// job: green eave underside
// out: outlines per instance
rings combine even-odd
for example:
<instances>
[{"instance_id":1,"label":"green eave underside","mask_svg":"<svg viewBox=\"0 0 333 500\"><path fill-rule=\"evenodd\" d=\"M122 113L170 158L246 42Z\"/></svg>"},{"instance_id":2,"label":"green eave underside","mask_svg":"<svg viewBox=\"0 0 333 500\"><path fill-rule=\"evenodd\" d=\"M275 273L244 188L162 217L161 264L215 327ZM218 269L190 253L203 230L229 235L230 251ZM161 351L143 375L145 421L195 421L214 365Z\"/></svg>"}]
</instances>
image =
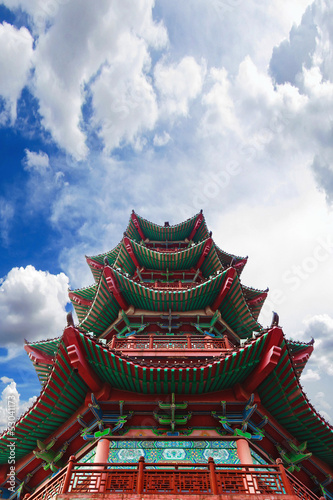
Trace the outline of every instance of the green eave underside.
<instances>
[{"instance_id":1,"label":"green eave underside","mask_svg":"<svg viewBox=\"0 0 333 500\"><path fill-rule=\"evenodd\" d=\"M189 311L203 309L207 306L212 305L226 279L226 271L195 287L178 291L162 291L147 287L133 281L118 271L114 270L122 294L127 303L138 309L166 312L170 311ZM253 317L244 299L238 277L237 275L229 292L219 309L225 322L242 338L250 337L253 331L260 331L261 327ZM99 337L113 321L117 318L120 308L112 294L110 294L104 275L102 275L94 301L86 317L81 321L80 326L86 332L91 332Z\"/></svg>"},{"instance_id":2,"label":"green eave underside","mask_svg":"<svg viewBox=\"0 0 333 500\"><path fill-rule=\"evenodd\" d=\"M104 260L106 256L110 265L113 265L119 253L122 243L122 241L118 243L116 247L109 251L95 256L90 256L89 258L93 260L102 265L104 265ZM99 280L100 272L101 271L90 266L90 268L95 279L97 281Z\"/></svg>"},{"instance_id":3,"label":"green eave underside","mask_svg":"<svg viewBox=\"0 0 333 500\"><path fill-rule=\"evenodd\" d=\"M319 458L328 464L333 465L333 429L326 423L320 417L310 405L301 389L299 382L294 371L284 342L284 347L283 354L274 370L259 387L258 391L262 403L278 422L300 442L307 441L307 449Z\"/></svg>"},{"instance_id":4,"label":"green eave underside","mask_svg":"<svg viewBox=\"0 0 333 500\"><path fill-rule=\"evenodd\" d=\"M37 439L44 440L72 416L72 414L83 404L88 388L79 376L73 370L70 365L67 353L64 349L60 348L51 374L39 397L36 402L16 424L13 433L16 439L15 444L15 456L17 460L25 456L37 447ZM9 452L8 444L10 443L12 437L8 432L4 432L0 437L0 463L7 463Z\"/></svg>"},{"instance_id":5,"label":"green eave underside","mask_svg":"<svg viewBox=\"0 0 333 500\"><path fill-rule=\"evenodd\" d=\"M111 295L104 275L101 275L100 281L98 285L96 294L92 305L85 316L79 324L80 328L87 332L92 332L95 336L100 336L117 317L120 310L120 308L112 293Z\"/></svg>"},{"instance_id":6,"label":"green eave underside","mask_svg":"<svg viewBox=\"0 0 333 500\"><path fill-rule=\"evenodd\" d=\"M169 271L181 271L188 270L194 267L200 258L207 240L206 240L182 250L173 252L159 252L139 244L132 239L131 243L134 253L140 265L146 269L165 271L169 268ZM201 268L204 277L208 277L218 270L222 270L223 268L218 258L213 246L205 259L204 264ZM129 274L133 274L135 267L130 258L125 248L120 253L115 265L116 269L118 264Z\"/></svg>"},{"instance_id":7,"label":"green eave underside","mask_svg":"<svg viewBox=\"0 0 333 500\"><path fill-rule=\"evenodd\" d=\"M195 225L198 214L182 223L172 226L166 227L150 222L136 214L136 216L142 231L145 237L152 241L182 241L189 237ZM198 241L208 238L209 234L204 220L203 220L193 240ZM141 238L131 218L126 231L126 232L129 237L137 241L141 241Z\"/></svg>"},{"instance_id":8,"label":"green eave underside","mask_svg":"<svg viewBox=\"0 0 333 500\"><path fill-rule=\"evenodd\" d=\"M220 260L224 267L229 267L232 260L235 263L239 262L245 259L244 258L244 257L237 256L226 252L224 251L216 245L216 251L218 255Z\"/></svg>"},{"instance_id":9,"label":"green eave underside","mask_svg":"<svg viewBox=\"0 0 333 500\"><path fill-rule=\"evenodd\" d=\"M28 345L52 357L55 355L58 349L61 340L61 336L60 338L37 342L28 342Z\"/></svg>"},{"instance_id":10,"label":"green eave underside","mask_svg":"<svg viewBox=\"0 0 333 500\"><path fill-rule=\"evenodd\" d=\"M245 347L225 358L200 368L187 367L183 369L142 367L113 354L107 349L81 334L87 360L102 382L106 382L119 389L148 394L169 394L173 392L180 394L199 394L227 389L238 383L243 383L260 360L260 356L266 340L265 335L250 345Z\"/></svg>"}]
</instances>

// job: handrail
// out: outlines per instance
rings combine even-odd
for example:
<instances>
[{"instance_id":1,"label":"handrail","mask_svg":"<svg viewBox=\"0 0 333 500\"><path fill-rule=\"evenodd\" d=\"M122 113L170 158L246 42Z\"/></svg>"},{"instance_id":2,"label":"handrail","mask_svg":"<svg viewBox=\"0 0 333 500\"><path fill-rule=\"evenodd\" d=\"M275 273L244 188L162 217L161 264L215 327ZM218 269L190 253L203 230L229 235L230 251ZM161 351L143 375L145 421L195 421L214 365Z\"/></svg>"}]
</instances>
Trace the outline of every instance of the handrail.
<instances>
[{"instance_id":1,"label":"handrail","mask_svg":"<svg viewBox=\"0 0 333 500\"><path fill-rule=\"evenodd\" d=\"M297 496L303 500L318 500L319 497L316 495L306 486L287 470L286 469L286 474L290 482L296 496Z\"/></svg>"},{"instance_id":2,"label":"handrail","mask_svg":"<svg viewBox=\"0 0 333 500\"><path fill-rule=\"evenodd\" d=\"M33 494L29 496L29 500L48 500L58 493L135 493L152 494L156 492L166 494L236 494L263 494L267 495L288 494L292 488L296 495L303 500L318 500L317 496L290 474L285 471L282 464L257 465L249 464L215 464L213 459L209 458L207 463L172 463L166 462L146 463L142 456L138 463L76 463L73 456L67 467L43 485Z\"/></svg>"}]
</instances>

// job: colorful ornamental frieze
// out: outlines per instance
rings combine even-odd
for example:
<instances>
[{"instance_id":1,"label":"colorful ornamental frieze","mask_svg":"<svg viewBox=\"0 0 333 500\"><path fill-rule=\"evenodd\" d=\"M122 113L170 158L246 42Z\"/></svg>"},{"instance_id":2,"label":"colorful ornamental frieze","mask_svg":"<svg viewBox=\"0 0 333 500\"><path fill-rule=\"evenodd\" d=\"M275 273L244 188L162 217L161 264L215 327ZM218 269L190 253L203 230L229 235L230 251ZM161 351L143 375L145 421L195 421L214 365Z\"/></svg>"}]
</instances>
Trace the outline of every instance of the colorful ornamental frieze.
<instances>
[{"instance_id":1,"label":"colorful ornamental frieze","mask_svg":"<svg viewBox=\"0 0 333 500\"><path fill-rule=\"evenodd\" d=\"M114 485L115 491L125 493L129 488L124 470L135 467L139 474L133 483L131 493L144 493L144 474L169 466L178 481L182 465L189 490L205 467L210 478L203 491L227 494L231 489L223 484L238 484L231 493L279 494L285 492L307 499L333 495L333 429L308 401L300 383L300 376L314 348L312 338L308 343L289 341L279 324L278 314L274 313L271 325L262 325L258 319L269 290L257 290L242 283L241 278L247 257L233 255L217 246L201 212L178 225L157 225L132 212L125 233L116 247L105 253L85 257L92 274L92 286L68 292L76 315L68 315L68 323L58 337L37 342L26 341L25 348L41 381L41 393L31 408L0 436L0 486L4 497L22 498L27 494L34 500L38 488L47 495L52 485L52 494L70 491L79 480L75 475L81 464L89 468L81 483L88 492L94 475L103 467L109 478L106 484ZM240 476L245 466L249 470L264 470L265 477L259 475L243 490L250 475ZM15 476L11 472L9 461L15 438ZM281 487L273 486L275 474L281 474ZM232 473L238 474L239 482L232 480ZM9 490L9 477L16 487ZM95 486L94 494L103 492Z\"/></svg>"}]
</instances>

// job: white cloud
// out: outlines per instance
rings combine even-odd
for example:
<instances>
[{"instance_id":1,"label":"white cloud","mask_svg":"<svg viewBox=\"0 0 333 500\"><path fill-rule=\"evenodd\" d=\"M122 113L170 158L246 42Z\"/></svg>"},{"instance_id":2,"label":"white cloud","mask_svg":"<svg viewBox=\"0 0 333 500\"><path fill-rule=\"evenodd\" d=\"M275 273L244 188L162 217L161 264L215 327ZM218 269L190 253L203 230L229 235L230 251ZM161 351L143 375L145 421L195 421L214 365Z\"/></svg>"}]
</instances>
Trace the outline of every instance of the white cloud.
<instances>
[{"instance_id":1,"label":"white cloud","mask_svg":"<svg viewBox=\"0 0 333 500\"><path fill-rule=\"evenodd\" d=\"M320 378L319 372L311 369L307 369L306 371L302 373L301 378L302 382L309 381L320 380L321 376Z\"/></svg>"},{"instance_id":2,"label":"white cloud","mask_svg":"<svg viewBox=\"0 0 333 500\"><path fill-rule=\"evenodd\" d=\"M50 164L49 163L49 158L47 154L41 151L38 153L26 149L25 152L26 156L24 160L24 168L27 170L34 170L37 172L41 173L41 174L45 172L45 170L49 168Z\"/></svg>"},{"instance_id":3,"label":"white cloud","mask_svg":"<svg viewBox=\"0 0 333 500\"><path fill-rule=\"evenodd\" d=\"M95 5L88 1L71 0L57 8L50 28L39 36L34 56L35 75L34 92L39 101L40 110L45 128L50 131L58 144L77 159L81 159L87 155L86 136L83 125L82 107L88 95L85 90L91 89L93 109L91 125L98 128L107 150L117 147L121 141L133 143L136 135L152 128L156 119L155 96L147 74L150 65L149 48L159 49L167 44L166 30L161 23L155 23L152 18L153 1L139 1L134 3L127 1L110 2L102 0Z\"/></svg>"},{"instance_id":4,"label":"white cloud","mask_svg":"<svg viewBox=\"0 0 333 500\"><path fill-rule=\"evenodd\" d=\"M150 59L145 42L129 33L125 33L119 39L119 54L110 64L104 65L99 76L92 85L94 115L93 122L95 126L100 127L100 134L108 152L122 143L129 143L133 145L137 136L154 127L158 114L155 93L146 73L150 67Z\"/></svg>"},{"instance_id":5,"label":"white cloud","mask_svg":"<svg viewBox=\"0 0 333 500\"><path fill-rule=\"evenodd\" d=\"M183 115L188 116L190 101L198 96L202 88L205 71L204 65L199 65L193 57L184 57L178 64L167 64L163 62L157 63L154 70L155 85L160 95L160 112L163 117Z\"/></svg>"},{"instance_id":6,"label":"white cloud","mask_svg":"<svg viewBox=\"0 0 333 500\"><path fill-rule=\"evenodd\" d=\"M0 234L2 241L4 245L8 245L9 241L9 232L11 224L15 214L15 210L14 205L12 201L4 198L5 197L0 197Z\"/></svg>"},{"instance_id":7,"label":"white cloud","mask_svg":"<svg viewBox=\"0 0 333 500\"><path fill-rule=\"evenodd\" d=\"M171 138L169 134L165 131L161 134L156 134L154 137L153 142L155 146L160 147L164 146L169 142Z\"/></svg>"},{"instance_id":8,"label":"white cloud","mask_svg":"<svg viewBox=\"0 0 333 500\"><path fill-rule=\"evenodd\" d=\"M5 101L6 106L4 111L0 117L0 121L4 122L8 117L13 123L16 118L16 104L23 88L27 84L33 50L32 46L33 39L27 28L22 27L18 30L13 26L5 22L0 25L0 44L1 48L0 55L0 95Z\"/></svg>"},{"instance_id":9,"label":"white cloud","mask_svg":"<svg viewBox=\"0 0 333 500\"><path fill-rule=\"evenodd\" d=\"M3 280L0 287L0 327L2 338L2 345L8 349L8 356L1 361L6 361L21 352L24 338L33 341L58 337L66 325L66 314L65 307L68 300L67 294L68 288L68 277L63 273L53 275L47 272L37 270L30 265L25 268L13 268Z\"/></svg>"},{"instance_id":10,"label":"white cloud","mask_svg":"<svg viewBox=\"0 0 333 500\"><path fill-rule=\"evenodd\" d=\"M8 384L2 391L1 395L0 404L0 432L6 429L12 425L13 421L13 416L11 413L15 414L16 418L17 418L27 411L32 405L36 399L36 397L32 397L27 401L20 401L20 394L17 389L15 381L6 377L2 377L1 379L3 383Z\"/></svg>"}]
</instances>

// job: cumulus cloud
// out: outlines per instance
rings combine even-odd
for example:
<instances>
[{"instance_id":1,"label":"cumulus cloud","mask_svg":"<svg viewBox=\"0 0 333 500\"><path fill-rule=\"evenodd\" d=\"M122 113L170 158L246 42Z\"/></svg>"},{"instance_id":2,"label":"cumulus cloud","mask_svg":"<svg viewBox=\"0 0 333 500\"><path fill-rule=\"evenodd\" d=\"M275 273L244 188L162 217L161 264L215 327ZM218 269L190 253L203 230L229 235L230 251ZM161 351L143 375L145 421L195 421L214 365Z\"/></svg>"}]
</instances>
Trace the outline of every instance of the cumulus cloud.
<instances>
[{"instance_id":1,"label":"cumulus cloud","mask_svg":"<svg viewBox=\"0 0 333 500\"><path fill-rule=\"evenodd\" d=\"M323 158L318 155L316 155L311 166L314 174L315 179L320 190L324 191L326 196L327 202L332 205L333 202L333 170L331 166L326 162L324 158Z\"/></svg>"},{"instance_id":2,"label":"cumulus cloud","mask_svg":"<svg viewBox=\"0 0 333 500\"><path fill-rule=\"evenodd\" d=\"M91 86L93 96L92 101L94 109L93 124L99 128L99 134L102 138L107 151L111 151L122 143L129 143L134 145L137 137L146 131L153 129L157 119L158 113L155 93L146 72L150 67L150 59L145 42L126 32L119 41L121 52L112 64L104 65L99 76Z\"/></svg>"},{"instance_id":3,"label":"cumulus cloud","mask_svg":"<svg viewBox=\"0 0 333 500\"><path fill-rule=\"evenodd\" d=\"M303 71L310 68L314 65L318 65L322 74L324 79L328 79L332 81L332 52L330 48L332 28L332 4L327 0L315 0L306 10L299 25L294 25L289 34L289 39L281 42L278 46L274 48L270 64L270 72L277 83L283 83L288 82L299 86L302 81L302 75Z\"/></svg>"},{"instance_id":4,"label":"cumulus cloud","mask_svg":"<svg viewBox=\"0 0 333 500\"><path fill-rule=\"evenodd\" d=\"M320 376L318 372L312 369L307 369L306 371L302 373L301 378L302 382L309 381L320 380L321 377Z\"/></svg>"},{"instance_id":5,"label":"cumulus cloud","mask_svg":"<svg viewBox=\"0 0 333 500\"><path fill-rule=\"evenodd\" d=\"M0 57L0 72L1 76L0 83L0 96L4 99L5 105L5 109L0 115L0 122L4 123L8 117L12 123L16 118L16 104L23 88L27 84L31 63L33 51L33 39L27 28L23 27L18 29L4 21L0 26L0 44L1 48Z\"/></svg>"},{"instance_id":6,"label":"cumulus cloud","mask_svg":"<svg viewBox=\"0 0 333 500\"><path fill-rule=\"evenodd\" d=\"M169 142L171 138L169 134L165 131L161 134L156 134L154 137L153 142L155 146L160 147L164 146Z\"/></svg>"},{"instance_id":7,"label":"cumulus cloud","mask_svg":"<svg viewBox=\"0 0 333 500\"><path fill-rule=\"evenodd\" d=\"M49 158L47 154L41 151L38 153L26 149L25 152L26 156L23 162L24 164L24 168L27 170L34 170L40 173L46 172L44 171L49 168L50 164L49 163Z\"/></svg>"},{"instance_id":8,"label":"cumulus cloud","mask_svg":"<svg viewBox=\"0 0 333 500\"><path fill-rule=\"evenodd\" d=\"M181 115L186 116L189 111L189 103L198 96L202 88L205 71L205 67L198 64L196 60L192 57L188 56L183 58L178 64L167 64L164 62L157 63L154 70L155 85L160 95L160 112L162 116L174 116Z\"/></svg>"},{"instance_id":9,"label":"cumulus cloud","mask_svg":"<svg viewBox=\"0 0 333 500\"><path fill-rule=\"evenodd\" d=\"M30 265L25 268L13 268L2 281L0 288L0 327L2 339L2 345L8 349L8 355L1 361L6 361L10 358L15 357L21 349L25 338L31 341L57 337L61 334L66 324L66 314L65 307L68 301L68 277L63 273L53 275L47 272L37 270Z\"/></svg>"},{"instance_id":10,"label":"cumulus cloud","mask_svg":"<svg viewBox=\"0 0 333 500\"><path fill-rule=\"evenodd\" d=\"M317 370L323 373L326 373L333 376L333 318L326 314L321 315L317 315L310 318L305 322L306 327L305 331L305 335L315 338L315 348L310 360L311 362L316 364Z\"/></svg>"},{"instance_id":11,"label":"cumulus cloud","mask_svg":"<svg viewBox=\"0 0 333 500\"><path fill-rule=\"evenodd\" d=\"M126 1L112 3L102 0L95 5L88 1L73 0L60 6L53 18L51 27L39 36L34 56L35 75L34 92L39 101L39 106L45 128L49 130L58 144L77 159L81 159L87 155L86 134L84 127L85 118L82 113L82 107L89 96L93 105L91 125L98 128L107 150L117 147L121 141L132 143L138 133L152 128L156 118L156 110L155 97L148 75L150 64L149 48L159 49L167 44L166 30L161 23L155 23L152 18L153 1L146 2L142 0L134 3Z\"/></svg>"},{"instance_id":12,"label":"cumulus cloud","mask_svg":"<svg viewBox=\"0 0 333 500\"><path fill-rule=\"evenodd\" d=\"M0 432L6 429L13 421L12 416L9 421L9 411L14 413L17 418L27 411L32 405L36 399L36 397L32 397L27 401L22 401L20 398L20 393L18 392L16 384L14 380L7 377L1 377L2 384L7 384L6 387L2 390L0 402Z\"/></svg>"}]
</instances>

